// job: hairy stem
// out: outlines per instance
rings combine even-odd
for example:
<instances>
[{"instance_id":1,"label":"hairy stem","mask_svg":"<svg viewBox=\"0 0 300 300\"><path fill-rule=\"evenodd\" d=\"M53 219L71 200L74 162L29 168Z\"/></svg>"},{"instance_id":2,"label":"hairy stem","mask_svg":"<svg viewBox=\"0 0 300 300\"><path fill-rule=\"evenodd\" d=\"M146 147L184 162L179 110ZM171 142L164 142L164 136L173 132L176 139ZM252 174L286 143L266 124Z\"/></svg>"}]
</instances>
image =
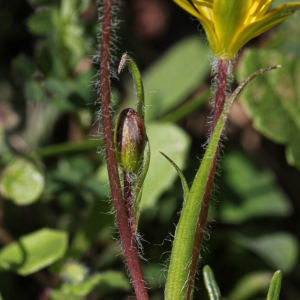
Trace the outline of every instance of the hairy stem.
<instances>
[{"instance_id":1,"label":"hairy stem","mask_svg":"<svg viewBox=\"0 0 300 300\"><path fill-rule=\"evenodd\" d=\"M127 211L127 215L132 232L134 239L136 236L136 231L135 222L133 214L133 208L132 189L132 184L131 186L132 180L132 174L130 173L123 172L124 182L124 196L125 204Z\"/></svg>"},{"instance_id":2,"label":"hairy stem","mask_svg":"<svg viewBox=\"0 0 300 300\"><path fill-rule=\"evenodd\" d=\"M188 279L186 295L186 300L190 300L193 291L194 281L197 269L198 262L204 236L208 213L210 201L213 185L216 166L217 165L218 149L214 156L213 163L212 163L207 182L204 195L197 226L194 239L191 261L189 274ZM217 87L213 119L212 130L211 134L212 134L224 107L226 95L226 87L228 72L228 61L223 60L219 60L218 78Z\"/></svg>"},{"instance_id":3,"label":"hairy stem","mask_svg":"<svg viewBox=\"0 0 300 300\"><path fill-rule=\"evenodd\" d=\"M100 73L100 92L101 100L102 120L104 139L107 166L111 191L115 214L125 255L136 295L138 300L149 300L139 260L136 244L131 231L128 221L126 209L122 194L115 151L112 120L110 97L110 68L109 61L110 35L113 0L104 0L103 7L103 15L101 33L101 42Z\"/></svg>"}]
</instances>

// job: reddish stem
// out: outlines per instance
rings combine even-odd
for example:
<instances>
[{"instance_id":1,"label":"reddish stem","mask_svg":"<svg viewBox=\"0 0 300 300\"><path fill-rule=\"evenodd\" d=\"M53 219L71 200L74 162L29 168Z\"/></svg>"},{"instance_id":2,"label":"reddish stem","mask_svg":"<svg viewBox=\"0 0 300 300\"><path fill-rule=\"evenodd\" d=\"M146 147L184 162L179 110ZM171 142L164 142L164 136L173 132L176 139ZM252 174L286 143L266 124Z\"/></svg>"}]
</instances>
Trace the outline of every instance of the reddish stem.
<instances>
[{"instance_id":1,"label":"reddish stem","mask_svg":"<svg viewBox=\"0 0 300 300\"><path fill-rule=\"evenodd\" d=\"M103 16L101 32L101 42L100 73L100 92L101 100L102 120L104 139L107 166L111 191L115 214L125 255L136 295L139 300L149 300L140 264L137 250L135 240L132 235L131 229L128 222L126 209L122 194L115 151L112 120L110 97L110 66L109 62L110 54L109 50L110 46L110 35L112 11L112 6L113 0L104 0L103 7Z\"/></svg>"},{"instance_id":2,"label":"reddish stem","mask_svg":"<svg viewBox=\"0 0 300 300\"><path fill-rule=\"evenodd\" d=\"M216 96L215 103L213 120L212 129L212 134L224 107L225 100L226 94L226 87L228 72L228 61L219 59L219 63L218 74L218 78Z\"/></svg>"},{"instance_id":3,"label":"reddish stem","mask_svg":"<svg viewBox=\"0 0 300 300\"><path fill-rule=\"evenodd\" d=\"M134 239L136 236L136 229L134 220L134 216L132 214L132 208L133 210L132 204L133 206L132 199L132 185L131 187L132 178L131 173L129 173L123 172L124 182L124 196L125 204L127 211L127 215L128 219L132 232Z\"/></svg>"},{"instance_id":4,"label":"reddish stem","mask_svg":"<svg viewBox=\"0 0 300 300\"><path fill-rule=\"evenodd\" d=\"M213 186L215 171L217 163L218 151L220 149L217 149L211 167L206 186L200 213L194 239L190 268L188 279L186 295L186 300L190 300L193 291L194 281L201 249L204 236L211 195ZM226 86L228 73L228 61L223 60L219 60L218 79L216 96L212 128L212 134L224 107L226 94Z\"/></svg>"}]
</instances>

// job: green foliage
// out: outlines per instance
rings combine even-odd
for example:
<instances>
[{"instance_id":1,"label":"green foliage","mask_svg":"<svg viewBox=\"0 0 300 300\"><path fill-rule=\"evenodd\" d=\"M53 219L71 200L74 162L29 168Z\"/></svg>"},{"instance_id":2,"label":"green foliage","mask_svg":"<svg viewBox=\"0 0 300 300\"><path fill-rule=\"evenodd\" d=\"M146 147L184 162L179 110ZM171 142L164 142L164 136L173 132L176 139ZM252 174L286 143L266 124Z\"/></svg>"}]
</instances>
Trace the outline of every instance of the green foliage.
<instances>
[{"instance_id":1,"label":"green foliage","mask_svg":"<svg viewBox=\"0 0 300 300\"><path fill-rule=\"evenodd\" d=\"M233 291L229 294L228 299L235 300L244 300L251 299L258 294L262 292L265 293L268 289L272 276L272 272L262 271L256 271L251 273L250 273L241 278L236 285Z\"/></svg>"},{"instance_id":2,"label":"green foliage","mask_svg":"<svg viewBox=\"0 0 300 300\"><path fill-rule=\"evenodd\" d=\"M45 228L30 234L22 236L18 241L6 246L0 250L0 267L2 270L13 271L24 276L31 274L41 269L50 265L54 262L63 257L67 249L67 236L66 232Z\"/></svg>"},{"instance_id":3,"label":"green foliage","mask_svg":"<svg viewBox=\"0 0 300 300\"><path fill-rule=\"evenodd\" d=\"M86 296L94 290L96 289L97 293L101 295L105 294L113 290L114 291L118 290L121 291L129 291L130 285L123 273L116 271L107 271L107 272L99 274L88 276L80 282L74 283L64 283L58 288L52 291L51 295L51 299L55 300L74 299L82 299L83 296Z\"/></svg>"},{"instance_id":4,"label":"green foliage","mask_svg":"<svg viewBox=\"0 0 300 300\"><path fill-rule=\"evenodd\" d=\"M28 28L33 34L38 35L43 35L47 34L51 32L53 28L51 21L51 16L50 11L44 11L46 12L42 12L34 14L31 17L28 21L28 25L27 23Z\"/></svg>"},{"instance_id":5,"label":"green foliage","mask_svg":"<svg viewBox=\"0 0 300 300\"><path fill-rule=\"evenodd\" d=\"M17 158L12 162L4 169L1 177L0 186L0 190L4 197L11 200L18 205L27 205L37 201L43 191L44 187L44 177L42 173L38 167L31 162L22 158Z\"/></svg>"},{"instance_id":6,"label":"green foliage","mask_svg":"<svg viewBox=\"0 0 300 300\"><path fill-rule=\"evenodd\" d=\"M270 234L264 235L257 238L250 238L242 236L236 238L236 241L240 244L254 252L262 258L273 268L281 269L284 273L288 273L292 271L298 259L299 251L299 247L297 239L291 234L284 232L278 232Z\"/></svg>"},{"instance_id":7,"label":"green foliage","mask_svg":"<svg viewBox=\"0 0 300 300\"><path fill-rule=\"evenodd\" d=\"M281 287L282 273L279 269L279 271L275 272L272 278L268 294L267 299L268 300L279 300L279 298Z\"/></svg>"},{"instance_id":8,"label":"green foliage","mask_svg":"<svg viewBox=\"0 0 300 300\"><path fill-rule=\"evenodd\" d=\"M147 110L146 121L160 118L165 114L174 108L190 95L209 74L209 60L208 58L209 50L198 37L194 36L181 41L165 54L143 74L144 89L146 93L145 100ZM125 103L129 107L133 107L133 93L131 93Z\"/></svg>"},{"instance_id":9,"label":"green foliage","mask_svg":"<svg viewBox=\"0 0 300 300\"><path fill-rule=\"evenodd\" d=\"M291 215L292 211L292 207L283 191L278 186L275 180L275 175L269 170L256 168L252 161L240 152L232 152L225 156L221 166L224 168L223 178L226 184L230 188L230 192L224 188L220 188L223 198L219 206L220 208L220 218L223 222L235 224L239 224L252 218L272 216L280 216L285 217Z\"/></svg>"},{"instance_id":10,"label":"green foliage","mask_svg":"<svg viewBox=\"0 0 300 300\"><path fill-rule=\"evenodd\" d=\"M242 97L242 102L246 107L254 123L253 124L256 129L273 141L287 146L286 153L288 163L300 169L300 147L299 143L300 137L300 127L299 116L300 112L299 97L299 87L300 83L299 79L300 65L300 61L290 56L285 56L276 51L264 50L250 50L245 53L242 61L238 69L238 80L240 81L245 75L265 66L277 64L282 65L280 72L271 72L259 79L254 80L253 82L245 92Z\"/></svg>"},{"instance_id":11,"label":"green foliage","mask_svg":"<svg viewBox=\"0 0 300 300\"><path fill-rule=\"evenodd\" d=\"M33 75L35 70L35 66L31 59L25 55L20 55L15 59L13 63L14 73L17 78L18 79L23 82L27 81L31 79Z\"/></svg>"},{"instance_id":12,"label":"green foliage","mask_svg":"<svg viewBox=\"0 0 300 300\"><path fill-rule=\"evenodd\" d=\"M155 122L147 125L147 134L150 141L152 149L158 149L155 151L151 151L151 159L148 174L145 180L141 205L141 209L144 210L155 206L160 195L171 187L176 177L176 172L170 163L161 156L160 151L173 158L181 169L183 169L185 164L185 156L188 152L190 144L190 139L186 133L178 127L172 124L168 124Z\"/></svg>"},{"instance_id":13,"label":"green foliage","mask_svg":"<svg viewBox=\"0 0 300 300\"><path fill-rule=\"evenodd\" d=\"M230 96L226 103L210 139L208 146L189 193L184 206L182 212L176 231L169 268L165 294L166 300L182 299L185 295L186 288L186 282L188 278L189 270L188 266L191 258L195 234L200 214L207 183L215 155L217 155L220 140L225 123L231 106L234 101L240 94L251 79L265 71L277 68L275 67L272 68L262 69L250 75Z\"/></svg>"}]
</instances>

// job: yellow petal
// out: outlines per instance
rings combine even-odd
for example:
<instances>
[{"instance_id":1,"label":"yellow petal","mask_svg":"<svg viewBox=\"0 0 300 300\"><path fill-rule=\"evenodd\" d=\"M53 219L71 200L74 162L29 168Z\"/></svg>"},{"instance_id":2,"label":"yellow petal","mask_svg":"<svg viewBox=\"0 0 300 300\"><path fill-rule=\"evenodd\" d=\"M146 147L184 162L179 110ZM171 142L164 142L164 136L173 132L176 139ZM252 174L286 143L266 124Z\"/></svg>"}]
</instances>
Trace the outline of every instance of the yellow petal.
<instances>
[{"instance_id":1,"label":"yellow petal","mask_svg":"<svg viewBox=\"0 0 300 300\"><path fill-rule=\"evenodd\" d=\"M216 57L221 57L222 51L222 50L215 34L214 30L208 25L200 20L203 27L205 31L210 47L212 51Z\"/></svg>"},{"instance_id":2,"label":"yellow petal","mask_svg":"<svg viewBox=\"0 0 300 300\"><path fill-rule=\"evenodd\" d=\"M194 5L203 17L207 18L206 19L211 21L211 26L214 27L213 24L213 0L193 0L193 3Z\"/></svg>"},{"instance_id":3,"label":"yellow petal","mask_svg":"<svg viewBox=\"0 0 300 300\"><path fill-rule=\"evenodd\" d=\"M224 52L227 52L228 47L238 32L242 30L243 26L248 14L249 10L253 4L253 0L214 0L213 5L213 10L215 29L216 35L218 38L220 45L224 50Z\"/></svg>"},{"instance_id":4,"label":"yellow petal","mask_svg":"<svg viewBox=\"0 0 300 300\"><path fill-rule=\"evenodd\" d=\"M262 17L268 10L274 0L254 0L251 8L249 11L249 15L246 21L246 23L251 23Z\"/></svg>"},{"instance_id":5,"label":"yellow petal","mask_svg":"<svg viewBox=\"0 0 300 300\"><path fill-rule=\"evenodd\" d=\"M175 3L192 15L197 18L200 19L201 17L198 11L186 0L173 0Z\"/></svg>"},{"instance_id":6,"label":"yellow petal","mask_svg":"<svg viewBox=\"0 0 300 300\"><path fill-rule=\"evenodd\" d=\"M236 38L232 43L230 48L230 52L236 53L242 47L250 40L255 37L261 34L282 22L288 18L292 15L298 10L300 10L300 2L293 2L295 3L290 3L282 5L274 9L265 16L259 19L255 22L249 25L242 31L239 34Z\"/></svg>"}]
</instances>

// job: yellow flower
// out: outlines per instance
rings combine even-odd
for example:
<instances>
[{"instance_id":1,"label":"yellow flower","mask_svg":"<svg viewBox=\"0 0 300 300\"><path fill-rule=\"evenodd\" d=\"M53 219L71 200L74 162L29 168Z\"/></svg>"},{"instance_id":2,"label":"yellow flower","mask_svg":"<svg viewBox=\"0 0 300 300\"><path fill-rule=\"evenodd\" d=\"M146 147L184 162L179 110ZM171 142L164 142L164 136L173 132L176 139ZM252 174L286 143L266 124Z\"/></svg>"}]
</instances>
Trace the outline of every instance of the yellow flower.
<instances>
[{"instance_id":1,"label":"yellow flower","mask_svg":"<svg viewBox=\"0 0 300 300\"><path fill-rule=\"evenodd\" d=\"M232 58L248 41L275 26L290 17L295 11L300 9L300 2L289 3L280 6L267 13L268 9L274 0L185 0L172 0L193 16L199 19L205 31L211 48L216 57L228 60Z\"/></svg>"}]
</instances>

